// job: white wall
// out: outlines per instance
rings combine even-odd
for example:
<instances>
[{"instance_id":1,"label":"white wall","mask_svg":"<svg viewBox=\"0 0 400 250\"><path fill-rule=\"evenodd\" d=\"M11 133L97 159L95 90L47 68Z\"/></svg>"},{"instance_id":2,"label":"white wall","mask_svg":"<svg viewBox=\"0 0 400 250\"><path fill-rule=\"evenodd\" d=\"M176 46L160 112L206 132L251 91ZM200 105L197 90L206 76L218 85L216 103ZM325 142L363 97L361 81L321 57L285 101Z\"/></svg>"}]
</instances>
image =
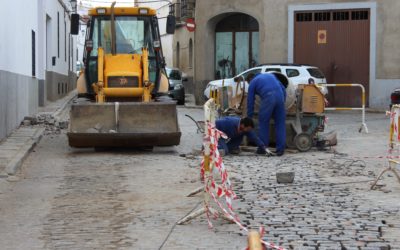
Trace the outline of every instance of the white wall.
<instances>
[{"instance_id":1,"label":"white wall","mask_svg":"<svg viewBox=\"0 0 400 250\"><path fill-rule=\"evenodd\" d=\"M12 1L3 1L0 10L0 38L1 36L0 48L0 140L10 134L20 123L24 117L37 112L38 104L38 81L36 77L32 77L32 29L35 33L35 69L35 75L39 76L38 63L39 59L38 54L38 46L39 42L38 29L38 0L14 0Z\"/></svg>"},{"instance_id":2,"label":"white wall","mask_svg":"<svg viewBox=\"0 0 400 250\"><path fill-rule=\"evenodd\" d=\"M25 116L31 115L37 112L39 103L39 99L45 95L43 84L46 77L46 67L47 62L51 62L51 56L57 56L56 66L48 65L48 69L66 76L66 80L73 77L68 77L68 70L75 71L76 59L76 38L72 37L74 47L70 49L70 20L68 14L64 9L62 4L57 0L13 0L11 1L3 1L0 10L0 35L1 39L0 46L0 132L0 140L11 133L14 128L18 126ZM32 29L35 33L35 77L32 73ZM60 12L60 56L57 55L57 12ZM46 29L46 19L49 15L52 21L51 30ZM52 46L47 47L46 42L46 34L48 30L51 37L47 40L51 41ZM66 4L69 8L69 0L63 0Z\"/></svg>"},{"instance_id":3,"label":"white wall","mask_svg":"<svg viewBox=\"0 0 400 250\"><path fill-rule=\"evenodd\" d=\"M37 0L37 17L38 27L36 36L37 43L36 41L37 51L37 72L36 77L41 80L45 80L46 60L46 45L45 41L46 37L46 20L45 9L44 5L46 0Z\"/></svg>"},{"instance_id":4,"label":"white wall","mask_svg":"<svg viewBox=\"0 0 400 250\"><path fill-rule=\"evenodd\" d=\"M37 4L38 0L14 0L12 1L2 1L0 9L0 18L1 22L0 29L0 35L1 39L0 46L0 70L7 71L27 76L32 76L32 46L31 31L34 30L36 34L36 44L38 44L38 31ZM36 65L37 63L37 55L36 57Z\"/></svg>"},{"instance_id":5,"label":"white wall","mask_svg":"<svg viewBox=\"0 0 400 250\"><path fill-rule=\"evenodd\" d=\"M47 41L47 51L50 53L46 55L47 61L47 70L55 72L64 75L68 75L68 70L69 66L68 63L70 36L69 37L70 29L70 20L69 15L64 9L62 5L56 0L45 0L45 9L44 14L46 19L46 15L50 17L51 27L50 37ZM75 70L76 64L76 56L72 57L74 64L72 62L73 68L70 67L71 72ZM76 52L76 38L72 38L74 39L74 43L73 56ZM57 21L58 17L57 13L59 13L59 46L58 43L58 23ZM56 56L56 63L54 67L52 64L52 57ZM65 48L66 50L66 57L65 54Z\"/></svg>"}]
</instances>

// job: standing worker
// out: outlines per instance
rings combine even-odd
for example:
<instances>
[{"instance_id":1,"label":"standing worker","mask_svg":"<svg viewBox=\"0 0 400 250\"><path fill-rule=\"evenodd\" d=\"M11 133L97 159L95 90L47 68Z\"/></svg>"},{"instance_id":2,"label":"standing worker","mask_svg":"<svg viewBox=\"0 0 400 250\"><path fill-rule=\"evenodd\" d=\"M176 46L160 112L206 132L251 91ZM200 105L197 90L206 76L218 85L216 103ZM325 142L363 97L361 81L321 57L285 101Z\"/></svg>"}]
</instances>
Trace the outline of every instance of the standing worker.
<instances>
[{"instance_id":1,"label":"standing worker","mask_svg":"<svg viewBox=\"0 0 400 250\"><path fill-rule=\"evenodd\" d=\"M227 140L220 138L218 142L218 149L223 150L224 154L239 154L239 147L245 135L247 138L258 146L256 154L266 154L264 143L260 140L254 132L254 124L252 118L242 118L235 116L229 116L216 120L216 128L226 134L228 138Z\"/></svg>"},{"instance_id":2,"label":"standing worker","mask_svg":"<svg viewBox=\"0 0 400 250\"><path fill-rule=\"evenodd\" d=\"M269 129L271 116L274 120L276 133L276 155L280 156L284 154L285 149L286 133L285 116L286 118L285 106L286 92L285 87L277 78L274 74L270 73L264 74L249 74L246 79L249 84L247 103L247 116L253 119L254 111L255 95L258 95L261 99L261 103L258 115L259 121L259 137L267 148L269 144Z\"/></svg>"}]
</instances>

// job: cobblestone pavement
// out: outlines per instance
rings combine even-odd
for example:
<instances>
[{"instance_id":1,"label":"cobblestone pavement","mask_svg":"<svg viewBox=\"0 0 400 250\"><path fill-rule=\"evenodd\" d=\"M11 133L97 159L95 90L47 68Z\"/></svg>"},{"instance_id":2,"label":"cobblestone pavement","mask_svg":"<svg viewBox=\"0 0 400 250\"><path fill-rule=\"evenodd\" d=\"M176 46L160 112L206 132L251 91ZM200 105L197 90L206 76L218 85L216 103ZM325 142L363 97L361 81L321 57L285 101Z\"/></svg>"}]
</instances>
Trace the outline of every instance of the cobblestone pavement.
<instances>
[{"instance_id":1,"label":"cobblestone pavement","mask_svg":"<svg viewBox=\"0 0 400 250\"><path fill-rule=\"evenodd\" d=\"M359 247L375 249L387 249L400 243L391 239L385 240L383 232L390 227L395 227L400 231L400 224L389 222L389 217L399 216L399 208L387 208L383 206L375 207L368 206L368 202L357 195L351 188L352 182L335 183L324 181L322 177L318 172L328 168L327 164L316 164L312 161L293 156L288 156L283 159L272 159L237 157L226 159L226 164L235 164L240 175L235 175L236 187L239 199L238 206L238 211L242 218L243 223L249 226L264 225L266 229L265 240L288 248L303 249L355 249ZM275 174L283 169L295 172L296 181L293 185L277 184ZM318 166L318 171L314 168Z\"/></svg>"},{"instance_id":2,"label":"cobblestone pavement","mask_svg":"<svg viewBox=\"0 0 400 250\"><path fill-rule=\"evenodd\" d=\"M181 146L176 147L156 148L151 152L136 150L117 150L95 151L91 149L72 149L68 147L65 130L46 133L42 140L25 161L20 172L12 180L0 179L0 233L1 249L155 249L159 249L166 239L163 249L192 249L198 247L209 249L225 247L227 242L235 242L234 245L246 245L242 238L232 239L231 235L218 235L197 223L185 226L182 234L174 230L174 224L191 210L199 205L199 201L195 199L186 199L186 193L199 185L197 168L186 165L186 157L178 156L182 154L193 153L193 147L200 144L201 135L196 133L195 125L183 115L192 112L194 117L201 116L201 110L188 110L180 108L179 120L183 134ZM168 239L169 232L177 236L182 235L186 240L181 240L176 244ZM182 241L186 247L177 247Z\"/></svg>"},{"instance_id":3,"label":"cobblestone pavement","mask_svg":"<svg viewBox=\"0 0 400 250\"><path fill-rule=\"evenodd\" d=\"M183 114L189 114L197 120L202 120L202 110L179 107L179 119L183 142L178 147L155 148L153 152L116 150L112 151L77 150L68 148L64 129L47 133L24 163L20 173L12 180L0 179L0 238L3 249L216 249L245 249L246 238L236 225L217 219L214 223L214 229L209 231L205 216L193 220L185 225L174 225L177 221L194 209L201 207L202 196L186 197L189 192L201 184L199 176L201 134L196 132L196 126ZM375 156L386 155L387 133L385 116L377 114L368 114L369 135L357 134L359 124L352 114L331 114L330 129L338 130L339 146L327 151L312 151L305 153L288 153L281 157L266 158L245 152L240 156L228 156L224 158L239 198L233 204L243 223L251 228L257 228L260 224L266 227L265 239L292 249L400 249L400 216L400 186L391 174L385 175L377 190L369 191L369 183L383 169L385 160ZM289 185L277 184L275 174L282 171L295 171L295 183Z\"/></svg>"},{"instance_id":4,"label":"cobblestone pavement","mask_svg":"<svg viewBox=\"0 0 400 250\"><path fill-rule=\"evenodd\" d=\"M385 165L386 160L378 157L387 155L387 118L380 114L368 114L370 134L357 134L359 124L353 113L330 114L329 130L338 131L339 145L326 151L312 151L305 153L288 153L281 157L266 158L245 152L238 156L224 156L224 161L229 170L238 198L233 204L243 224L250 228L257 229L262 224L266 229L264 240L280 245L289 249L400 249L400 186L392 174L386 174L377 190L370 190L370 184ZM278 184L276 180L276 172L295 172L295 182L291 184ZM223 223L216 226L215 232L219 235L230 233L243 234L238 228Z\"/></svg>"},{"instance_id":5,"label":"cobblestone pavement","mask_svg":"<svg viewBox=\"0 0 400 250\"><path fill-rule=\"evenodd\" d=\"M85 157L86 161L82 165L82 158L78 157L71 157L68 163L68 167L64 171L64 177L61 182L49 212L45 219L42 231L46 249L70 249L79 245L82 248L88 248L102 246L107 249L115 248L120 249L132 246L133 239L127 235L127 227L133 219L134 215L134 211L125 205L125 200L121 197L129 195L126 182L127 178L126 172L123 167L132 163L130 160L113 160L112 164L108 164L107 159L101 159L105 162L101 164L96 163ZM115 166L108 175L101 174L110 171L110 166ZM113 173L118 174L117 179Z\"/></svg>"}]
</instances>

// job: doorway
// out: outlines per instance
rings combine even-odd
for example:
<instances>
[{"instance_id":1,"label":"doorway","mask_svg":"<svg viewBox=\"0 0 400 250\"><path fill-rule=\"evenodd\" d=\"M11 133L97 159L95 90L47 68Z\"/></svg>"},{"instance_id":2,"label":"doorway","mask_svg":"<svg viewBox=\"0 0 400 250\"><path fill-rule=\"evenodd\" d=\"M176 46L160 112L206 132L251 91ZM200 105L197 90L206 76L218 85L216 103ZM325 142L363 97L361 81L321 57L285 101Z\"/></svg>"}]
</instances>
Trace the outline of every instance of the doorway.
<instances>
[{"instance_id":1,"label":"doorway","mask_svg":"<svg viewBox=\"0 0 400 250\"><path fill-rule=\"evenodd\" d=\"M217 23L215 31L216 34L215 39L215 78L220 79L233 77L235 75L259 64L259 26L256 19L246 14L236 13L222 19L222 20Z\"/></svg>"}]
</instances>

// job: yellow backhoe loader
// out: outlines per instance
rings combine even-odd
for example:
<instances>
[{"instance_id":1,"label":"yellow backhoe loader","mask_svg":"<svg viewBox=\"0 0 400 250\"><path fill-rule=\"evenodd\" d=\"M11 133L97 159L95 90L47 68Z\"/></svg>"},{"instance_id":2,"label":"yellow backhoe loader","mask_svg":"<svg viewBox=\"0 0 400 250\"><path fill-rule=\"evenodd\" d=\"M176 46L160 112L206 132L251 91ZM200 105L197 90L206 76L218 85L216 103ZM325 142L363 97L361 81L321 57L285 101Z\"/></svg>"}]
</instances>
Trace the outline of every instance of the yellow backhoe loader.
<instances>
[{"instance_id":1,"label":"yellow backhoe loader","mask_svg":"<svg viewBox=\"0 0 400 250\"><path fill-rule=\"evenodd\" d=\"M155 10L149 8L127 7L115 7L115 1L110 7L102 8L96 8L89 10L89 20L87 28L84 57L84 67L79 76L77 85L79 97L86 97L92 101L79 101L71 106L70 117L70 125L68 135L69 145L73 147L127 147L170 146L179 144L181 133L178 126L176 104L167 95L169 84L165 72L165 65L161 45L158 21ZM168 16L167 23L167 32L172 34L175 26L175 20L173 16ZM71 26L71 33L80 30ZM79 22L71 22L71 25L79 25ZM73 21L80 17L74 16Z\"/></svg>"}]
</instances>

